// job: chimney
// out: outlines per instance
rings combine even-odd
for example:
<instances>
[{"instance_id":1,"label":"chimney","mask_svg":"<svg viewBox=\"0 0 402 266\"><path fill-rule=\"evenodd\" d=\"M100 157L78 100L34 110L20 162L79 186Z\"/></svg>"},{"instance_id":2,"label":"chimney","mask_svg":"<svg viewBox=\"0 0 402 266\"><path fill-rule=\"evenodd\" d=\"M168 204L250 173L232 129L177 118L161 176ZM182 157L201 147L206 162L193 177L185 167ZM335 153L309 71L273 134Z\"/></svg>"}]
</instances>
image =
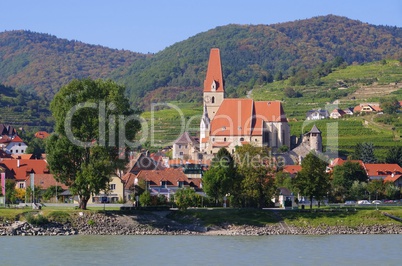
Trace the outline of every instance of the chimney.
<instances>
[{"instance_id":1,"label":"chimney","mask_svg":"<svg viewBox=\"0 0 402 266\"><path fill-rule=\"evenodd\" d=\"M17 168L20 168L20 160L18 158L17 163Z\"/></svg>"}]
</instances>

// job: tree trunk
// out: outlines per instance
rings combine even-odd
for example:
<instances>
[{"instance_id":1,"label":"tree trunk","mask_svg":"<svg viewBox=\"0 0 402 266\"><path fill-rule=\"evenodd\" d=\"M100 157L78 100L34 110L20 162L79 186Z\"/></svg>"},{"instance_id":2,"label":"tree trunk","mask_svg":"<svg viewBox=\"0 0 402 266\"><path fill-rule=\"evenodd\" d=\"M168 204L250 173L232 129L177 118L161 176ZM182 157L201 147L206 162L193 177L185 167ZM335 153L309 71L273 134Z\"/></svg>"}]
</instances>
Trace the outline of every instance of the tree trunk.
<instances>
[{"instance_id":1,"label":"tree trunk","mask_svg":"<svg viewBox=\"0 0 402 266\"><path fill-rule=\"evenodd\" d=\"M79 202L79 209L86 210L87 208L87 204L89 200L89 197L82 196L78 198L80 199Z\"/></svg>"}]
</instances>

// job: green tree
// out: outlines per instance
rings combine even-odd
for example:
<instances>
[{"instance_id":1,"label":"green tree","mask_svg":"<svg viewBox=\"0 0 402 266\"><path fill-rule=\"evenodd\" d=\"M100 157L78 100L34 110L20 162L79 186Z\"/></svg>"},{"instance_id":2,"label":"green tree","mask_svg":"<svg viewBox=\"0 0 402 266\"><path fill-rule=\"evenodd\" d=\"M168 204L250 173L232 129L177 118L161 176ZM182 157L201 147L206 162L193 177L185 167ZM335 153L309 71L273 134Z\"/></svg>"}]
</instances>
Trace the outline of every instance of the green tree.
<instances>
[{"instance_id":1,"label":"green tree","mask_svg":"<svg viewBox=\"0 0 402 266\"><path fill-rule=\"evenodd\" d=\"M326 169L327 163L314 152L310 152L302 161L302 170L297 173L295 180L295 185L300 191L302 195L308 196L310 203L310 209L312 209L312 204L314 196L318 201L319 200L328 193L330 187L328 174L326 173Z\"/></svg>"},{"instance_id":2,"label":"green tree","mask_svg":"<svg viewBox=\"0 0 402 266\"><path fill-rule=\"evenodd\" d=\"M344 164L336 166L334 168L332 179L332 185L335 196L341 198L345 197L346 198L350 198L350 194L352 186L355 181L362 182L367 181L367 175L364 169L359 163L350 161L346 161Z\"/></svg>"},{"instance_id":3,"label":"green tree","mask_svg":"<svg viewBox=\"0 0 402 266\"><path fill-rule=\"evenodd\" d=\"M373 163L377 162L377 159L374 152L375 148L373 143L364 142L362 143L358 143L356 144L354 154L352 155L352 159L361 160L365 163Z\"/></svg>"},{"instance_id":4,"label":"green tree","mask_svg":"<svg viewBox=\"0 0 402 266\"><path fill-rule=\"evenodd\" d=\"M245 206L255 206L261 208L267 206L271 203L271 200L276 191L276 189L273 178L273 168L271 167L272 159L269 152L269 149L257 147L248 144L236 148L236 156L237 170L241 180L240 188L236 194L237 197L241 197Z\"/></svg>"},{"instance_id":5,"label":"green tree","mask_svg":"<svg viewBox=\"0 0 402 266\"><path fill-rule=\"evenodd\" d=\"M178 208L182 210L184 210L191 206L197 206L198 201L197 196L197 195L193 189L189 188L183 188L185 189L180 189L175 192L174 196L175 202Z\"/></svg>"},{"instance_id":6,"label":"green tree","mask_svg":"<svg viewBox=\"0 0 402 266\"><path fill-rule=\"evenodd\" d=\"M237 187L238 181L233 158L226 148L221 148L216 155L213 160L210 169L204 173L203 180L203 189L206 194L211 197L215 199L215 203L216 202L222 199L225 195L234 193Z\"/></svg>"},{"instance_id":7,"label":"green tree","mask_svg":"<svg viewBox=\"0 0 402 266\"><path fill-rule=\"evenodd\" d=\"M27 154L32 154L34 159L40 159L43 153L45 153L45 143L43 139L35 138L34 138L28 143L28 147L25 152Z\"/></svg>"},{"instance_id":8,"label":"green tree","mask_svg":"<svg viewBox=\"0 0 402 266\"><path fill-rule=\"evenodd\" d=\"M144 191L139 197L139 202L141 206L150 206L152 201L151 196L149 191Z\"/></svg>"},{"instance_id":9,"label":"green tree","mask_svg":"<svg viewBox=\"0 0 402 266\"><path fill-rule=\"evenodd\" d=\"M402 166L402 146L393 146L388 149L385 160L387 164L399 164L397 165Z\"/></svg>"},{"instance_id":10,"label":"green tree","mask_svg":"<svg viewBox=\"0 0 402 266\"><path fill-rule=\"evenodd\" d=\"M384 113L389 114L394 114L398 111L400 107L399 102L395 97L391 98L381 98L380 101L380 105Z\"/></svg>"},{"instance_id":11,"label":"green tree","mask_svg":"<svg viewBox=\"0 0 402 266\"><path fill-rule=\"evenodd\" d=\"M85 79L81 80L74 80L60 89L51 103L51 110L55 120L55 134L48 138L46 149L48 153L47 158L50 168L57 181L69 186L70 191L79 196L79 208L85 209L90 196L106 189L110 180L110 175L118 169L123 169L126 162L125 152L129 141L133 141L136 133L140 128L139 120L135 116L135 112L130 107L128 100L124 95L126 89L111 81Z\"/></svg>"}]
</instances>

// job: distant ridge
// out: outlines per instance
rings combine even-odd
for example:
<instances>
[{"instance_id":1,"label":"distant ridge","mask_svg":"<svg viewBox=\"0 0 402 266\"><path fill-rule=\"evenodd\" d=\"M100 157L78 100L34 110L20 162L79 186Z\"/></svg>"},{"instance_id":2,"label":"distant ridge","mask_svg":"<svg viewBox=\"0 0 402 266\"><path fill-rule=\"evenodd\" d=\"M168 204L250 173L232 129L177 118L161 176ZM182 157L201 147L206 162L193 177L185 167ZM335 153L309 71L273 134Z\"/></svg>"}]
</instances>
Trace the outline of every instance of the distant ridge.
<instances>
[{"instance_id":1,"label":"distant ridge","mask_svg":"<svg viewBox=\"0 0 402 266\"><path fill-rule=\"evenodd\" d=\"M50 98L63 85L75 78L89 77L96 78L111 78L125 85L132 102L143 103L142 99L157 100L162 91L166 99L184 101L201 101L202 85L210 48L216 47L220 49L227 93L234 96L242 95L256 84L270 82L279 73L286 77L304 68L309 69L338 57L342 57L348 64L369 62L386 58L402 59L402 28L372 25L340 16L328 15L297 21L267 25L238 25L232 24L215 28L174 44L158 53L146 55L61 39L54 36L26 31L11 31L0 33L0 83L20 89L33 90Z\"/></svg>"}]
</instances>

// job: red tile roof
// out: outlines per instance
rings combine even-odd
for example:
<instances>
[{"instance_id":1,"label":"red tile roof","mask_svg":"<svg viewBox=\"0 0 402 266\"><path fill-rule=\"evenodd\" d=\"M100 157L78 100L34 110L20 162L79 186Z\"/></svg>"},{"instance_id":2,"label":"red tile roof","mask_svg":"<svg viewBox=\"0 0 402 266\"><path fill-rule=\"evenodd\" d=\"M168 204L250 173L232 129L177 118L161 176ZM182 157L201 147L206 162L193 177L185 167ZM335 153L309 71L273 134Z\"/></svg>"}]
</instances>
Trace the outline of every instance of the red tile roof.
<instances>
[{"instance_id":1,"label":"red tile roof","mask_svg":"<svg viewBox=\"0 0 402 266\"><path fill-rule=\"evenodd\" d=\"M391 173L398 174L402 174L402 168L397 164L367 164L368 163L364 164L364 166L369 177L372 176L385 176L383 177L393 174Z\"/></svg>"},{"instance_id":2,"label":"red tile roof","mask_svg":"<svg viewBox=\"0 0 402 266\"><path fill-rule=\"evenodd\" d=\"M210 136L249 136L251 135L258 136L262 135L263 129L263 122L287 122L286 116L282 107L281 101L259 101L255 102L251 99L224 99L211 123L211 131Z\"/></svg>"},{"instance_id":3,"label":"red tile roof","mask_svg":"<svg viewBox=\"0 0 402 266\"><path fill-rule=\"evenodd\" d=\"M40 139L44 139L48 137L49 136L51 135L47 132L45 131L39 131L35 133L35 137Z\"/></svg>"},{"instance_id":4,"label":"red tile roof","mask_svg":"<svg viewBox=\"0 0 402 266\"><path fill-rule=\"evenodd\" d=\"M173 168L166 168L168 169L160 170L144 170L140 172L137 176L138 179L150 182L150 186L161 186L161 181L167 181L167 186L173 186L177 187L178 183L178 181L183 181L185 185L189 185L192 179L188 178L183 172L181 169Z\"/></svg>"},{"instance_id":5,"label":"red tile roof","mask_svg":"<svg viewBox=\"0 0 402 266\"><path fill-rule=\"evenodd\" d=\"M69 188L65 185L55 180L53 174L35 174L34 177L34 185L37 186L41 187L41 189L46 189L52 186L56 186L56 185L60 187L64 190L68 189ZM29 174L25 181L26 182L26 186L29 187L30 185L31 179Z\"/></svg>"},{"instance_id":6,"label":"red tile roof","mask_svg":"<svg viewBox=\"0 0 402 266\"><path fill-rule=\"evenodd\" d=\"M29 175L29 173L33 172L36 174L49 174L48 166L46 160L39 160L19 159L5 159L0 163L6 167L6 177L11 179L15 179L19 181L24 181ZM19 167L17 166L19 162Z\"/></svg>"},{"instance_id":7,"label":"red tile roof","mask_svg":"<svg viewBox=\"0 0 402 266\"><path fill-rule=\"evenodd\" d=\"M253 110L253 99L224 99L211 123L211 131L210 136L235 136L250 135L251 131Z\"/></svg>"},{"instance_id":8,"label":"red tile roof","mask_svg":"<svg viewBox=\"0 0 402 266\"><path fill-rule=\"evenodd\" d=\"M212 48L210 51L210 56L209 58L207 71L206 78L204 81L204 92L211 92L211 86L213 82L214 80L216 84L216 91L219 92L224 92L224 88L222 71L220 55L220 52L218 48Z\"/></svg>"},{"instance_id":9,"label":"red tile roof","mask_svg":"<svg viewBox=\"0 0 402 266\"><path fill-rule=\"evenodd\" d=\"M384 180L384 182L394 182L398 180L398 179L402 177L402 175L388 175Z\"/></svg>"},{"instance_id":10,"label":"red tile roof","mask_svg":"<svg viewBox=\"0 0 402 266\"><path fill-rule=\"evenodd\" d=\"M302 170L302 166L300 165L285 165L283 168L283 172L286 172L292 175L297 173Z\"/></svg>"}]
</instances>

